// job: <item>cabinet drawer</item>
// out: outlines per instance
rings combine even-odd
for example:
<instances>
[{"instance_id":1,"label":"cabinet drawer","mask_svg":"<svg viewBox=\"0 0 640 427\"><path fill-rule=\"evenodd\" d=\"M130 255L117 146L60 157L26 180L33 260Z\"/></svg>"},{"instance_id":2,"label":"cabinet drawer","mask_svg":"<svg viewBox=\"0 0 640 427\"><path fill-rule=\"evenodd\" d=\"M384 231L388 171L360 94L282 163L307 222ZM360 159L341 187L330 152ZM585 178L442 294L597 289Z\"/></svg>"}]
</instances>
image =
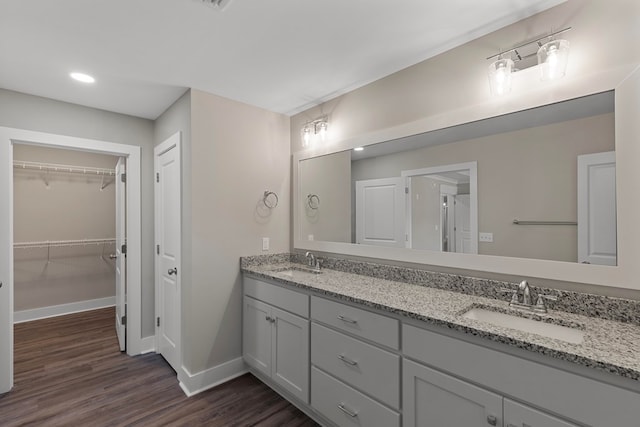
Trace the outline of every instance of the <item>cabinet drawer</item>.
<instances>
[{"instance_id":1,"label":"cabinet drawer","mask_svg":"<svg viewBox=\"0 0 640 427\"><path fill-rule=\"evenodd\" d=\"M311 399L312 407L338 426L400 427L400 415L358 392L352 388L317 369L312 367L311 379L312 387Z\"/></svg>"},{"instance_id":2,"label":"cabinet drawer","mask_svg":"<svg viewBox=\"0 0 640 427\"><path fill-rule=\"evenodd\" d=\"M505 395L513 397L545 410L588 425L597 426L637 427L640 419L640 394L556 368L514 356L447 336L405 324L403 328L403 353L407 356L485 387L498 390Z\"/></svg>"},{"instance_id":3,"label":"cabinet drawer","mask_svg":"<svg viewBox=\"0 0 640 427\"><path fill-rule=\"evenodd\" d=\"M381 349L312 322L311 333L311 359L312 363L345 382L380 400L384 403L395 408L399 408L400 402L400 357L387 351Z\"/></svg>"},{"instance_id":4,"label":"cabinet drawer","mask_svg":"<svg viewBox=\"0 0 640 427\"><path fill-rule=\"evenodd\" d=\"M312 318L329 325L394 349L399 349L399 322L395 319L339 303L313 296L311 299L311 314Z\"/></svg>"},{"instance_id":5,"label":"cabinet drawer","mask_svg":"<svg viewBox=\"0 0 640 427\"><path fill-rule=\"evenodd\" d=\"M262 301L305 318L309 318L309 296L305 294L280 287L255 279L251 277L245 276L243 280L244 288L244 294L250 296L255 299Z\"/></svg>"}]
</instances>

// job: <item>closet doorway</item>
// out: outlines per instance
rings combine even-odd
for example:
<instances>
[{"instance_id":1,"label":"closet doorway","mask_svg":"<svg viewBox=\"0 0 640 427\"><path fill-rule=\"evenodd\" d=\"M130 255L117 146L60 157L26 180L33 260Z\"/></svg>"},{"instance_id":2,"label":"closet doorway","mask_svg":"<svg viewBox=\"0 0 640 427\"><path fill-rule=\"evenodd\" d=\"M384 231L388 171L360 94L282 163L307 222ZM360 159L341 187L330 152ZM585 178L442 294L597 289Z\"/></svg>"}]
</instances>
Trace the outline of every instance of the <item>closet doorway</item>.
<instances>
[{"instance_id":1,"label":"closet doorway","mask_svg":"<svg viewBox=\"0 0 640 427\"><path fill-rule=\"evenodd\" d=\"M127 262L126 277L128 292L127 335L126 340L127 354L131 355L140 354L142 346L141 333L141 242L140 191L140 147L114 143L0 127L0 192L5 195L5 203L0 204L0 284L0 351L0 393L9 391L13 385L13 333L14 311L14 190L14 147L19 151L22 145L75 150L123 158L127 169L127 180L126 205L127 243L126 258ZM103 238L96 246L109 244L108 238ZM104 186L106 182L101 182L100 187Z\"/></svg>"}]
</instances>

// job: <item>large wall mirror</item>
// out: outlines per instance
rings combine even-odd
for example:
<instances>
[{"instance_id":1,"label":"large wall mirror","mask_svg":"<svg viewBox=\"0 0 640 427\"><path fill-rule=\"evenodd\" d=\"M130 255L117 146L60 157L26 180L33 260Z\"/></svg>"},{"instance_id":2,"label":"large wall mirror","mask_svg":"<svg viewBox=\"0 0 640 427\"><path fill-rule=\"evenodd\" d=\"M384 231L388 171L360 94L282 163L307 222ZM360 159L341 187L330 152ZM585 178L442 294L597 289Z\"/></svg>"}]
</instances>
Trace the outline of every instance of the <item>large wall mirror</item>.
<instances>
[{"instance_id":1,"label":"large wall mirror","mask_svg":"<svg viewBox=\"0 0 640 427\"><path fill-rule=\"evenodd\" d=\"M611 90L478 121L341 150L326 150L321 153L302 152L294 154L294 246L298 248L427 264L631 288L640 287L628 280L631 268L618 268L628 241L619 221L627 225L628 211L620 212L620 167L628 172L635 160L622 158L618 138L630 136L620 125L638 105L623 104L625 110L619 118L618 91Z\"/></svg>"},{"instance_id":2,"label":"large wall mirror","mask_svg":"<svg viewBox=\"0 0 640 427\"><path fill-rule=\"evenodd\" d=\"M298 186L303 203L299 206L298 225L303 239L369 245L391 246L412 249L616 265L615 140L614 93L610 91L445 129L394 140L306 159L299 161Z\"/></svg>"}]
</instances>

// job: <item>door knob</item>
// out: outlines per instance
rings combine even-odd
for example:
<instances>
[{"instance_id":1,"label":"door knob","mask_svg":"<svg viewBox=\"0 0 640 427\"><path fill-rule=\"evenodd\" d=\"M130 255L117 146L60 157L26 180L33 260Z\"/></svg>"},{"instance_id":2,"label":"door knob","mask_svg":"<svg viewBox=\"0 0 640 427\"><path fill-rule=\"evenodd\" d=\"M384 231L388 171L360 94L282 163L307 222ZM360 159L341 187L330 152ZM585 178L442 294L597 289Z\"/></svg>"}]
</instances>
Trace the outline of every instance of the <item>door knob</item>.
<instances>
[{"instance_id":1,"label":"door knob","mask_svg":"<svg viewBox=\"0 0 640 427\"><path fill-rule=\"evenodd\" d=\"M174 269L169 269L168 271L168 275L175 275L173 274L177 275L177 267L172 268Z\"/></svg>"}]
</instances>

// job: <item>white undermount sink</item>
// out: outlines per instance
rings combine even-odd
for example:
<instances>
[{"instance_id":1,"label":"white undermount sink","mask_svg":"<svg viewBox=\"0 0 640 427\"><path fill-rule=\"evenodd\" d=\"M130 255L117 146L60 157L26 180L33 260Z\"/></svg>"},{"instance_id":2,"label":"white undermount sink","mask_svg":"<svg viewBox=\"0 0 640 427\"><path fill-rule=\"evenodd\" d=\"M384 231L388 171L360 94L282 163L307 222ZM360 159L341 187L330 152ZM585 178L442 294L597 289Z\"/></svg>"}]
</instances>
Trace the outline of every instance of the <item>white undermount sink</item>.
<instances>
[{"instance_id":1,"label":"white undermount sink","mask_svg":"<svg viewBox=\"0 0 640 427\"><path fill-rule=\"evenodd\" d=\"M478 307L474 307L467 311L462 316L465 318L485 322L501 327L513 329L575 344L581 344L584 340L584 331L580 329L544 322L540 320L531 319Z\"/></svg>"},{"instance_id":2,"label":"white undermount sink","mask_svg":"<svg viewBox=\"0 0 640 427\"><path fill-rule=\"evenodd\" d=\"M275 270L274 272L284 276L290 277L292 278L296 276L315 275L321 274L322 272L321 270L317 270L309 268L299 267L290 267L279 270Z\"/></svg>"}]
</instances>

